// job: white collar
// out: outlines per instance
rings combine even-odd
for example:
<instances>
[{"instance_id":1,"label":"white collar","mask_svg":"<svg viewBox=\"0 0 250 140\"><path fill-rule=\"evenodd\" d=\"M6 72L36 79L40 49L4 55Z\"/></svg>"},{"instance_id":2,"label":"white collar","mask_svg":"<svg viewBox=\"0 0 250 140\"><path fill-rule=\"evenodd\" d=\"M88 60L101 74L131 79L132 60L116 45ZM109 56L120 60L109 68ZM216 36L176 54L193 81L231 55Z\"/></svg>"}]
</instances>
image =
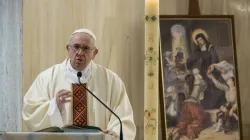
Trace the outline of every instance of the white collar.
<instances>
[{"instance_id":1,"label":"white collar","mask_svg":"<svg viewBox=\"0 0 250 140\"><path fill-rule=\"evenodd\" d=\"M70 62L70 61L69 59L66 63L66 80L70 83L79 83L78 80L77 73L78 71L73 68ZM80 71L82 72L82 77L80 79L81 83L87 83L87 82L89 79L91 75L92 71L92 61L91 61L84 70Z\"/></svg>"},{"instance_id":2,"label":"white collar","mask_svg":"<svg viewBox=\"0 0 250 140\"><path fill-rule=\"evenodd\" d=\"M201 47L201 51L206 51L206 45L204 45Z\"/></svg>"}]
</instances>

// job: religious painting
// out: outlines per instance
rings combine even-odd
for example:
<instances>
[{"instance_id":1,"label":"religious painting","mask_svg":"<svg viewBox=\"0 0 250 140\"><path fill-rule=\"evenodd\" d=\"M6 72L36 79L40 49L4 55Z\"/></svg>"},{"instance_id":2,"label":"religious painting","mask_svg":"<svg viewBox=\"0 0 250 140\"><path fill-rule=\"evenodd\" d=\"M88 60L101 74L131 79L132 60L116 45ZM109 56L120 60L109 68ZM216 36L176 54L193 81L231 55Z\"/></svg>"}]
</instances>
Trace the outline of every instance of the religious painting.
<instances>
[{"instance_id":1,"label":"religious painting","mask_svg":"<svg viewBox=\"0 0 250 140\"><path fill-rule=\"evenodd\" d=\"M182 140L191 139L206 140L210 139L229 140L238 140L242 138L241 125L239 92L236 55L236 50L234 32L234 20L233 16L201 16L197 17L183 16L160 16L160 35L161 39L160 52L162 87L160 98L161 118L162 126L163 138L170 140Z\"/></svg>"}]
</instances>

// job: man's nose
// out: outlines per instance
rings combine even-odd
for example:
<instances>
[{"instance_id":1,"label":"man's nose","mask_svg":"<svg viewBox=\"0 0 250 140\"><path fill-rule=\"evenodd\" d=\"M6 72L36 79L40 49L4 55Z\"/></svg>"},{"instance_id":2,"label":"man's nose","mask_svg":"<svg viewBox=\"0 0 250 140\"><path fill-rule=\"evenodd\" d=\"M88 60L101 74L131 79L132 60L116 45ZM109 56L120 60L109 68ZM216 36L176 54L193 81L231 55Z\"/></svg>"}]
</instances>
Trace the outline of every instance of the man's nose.
<instances>
[{"instance_id":1,"label":"man's nose","mask_svg":"<svg viewBox=\"0 0 250 140\"><path fill-rule=\"evenodd\" d=\"M83 49L81 47L77 52L78 55L83 55L84 53Z\"/></svg>"}]
</instances>

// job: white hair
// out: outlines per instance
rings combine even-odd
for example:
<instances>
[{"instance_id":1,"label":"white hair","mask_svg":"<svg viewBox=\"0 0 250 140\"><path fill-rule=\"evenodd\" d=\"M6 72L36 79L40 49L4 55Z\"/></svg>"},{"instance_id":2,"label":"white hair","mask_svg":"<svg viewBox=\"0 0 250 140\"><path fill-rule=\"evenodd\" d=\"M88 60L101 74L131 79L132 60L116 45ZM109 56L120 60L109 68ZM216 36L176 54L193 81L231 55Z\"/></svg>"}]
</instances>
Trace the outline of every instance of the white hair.
<instances>
[{"instance_id":1,"label":"white hair","mask_svg":"<svg viewBox=\"0 0 250 140\"><path fill-rule=\"evenodd\" d=\"M74 35L74 34L79 33L85 33L89 35L93 38L94 47L96 47L96 37L92 31L88 29L84 28L80 29L75 30L71 35L70 35L68 44L70 44L71 41Z\"/></svg>"}]
</instances>

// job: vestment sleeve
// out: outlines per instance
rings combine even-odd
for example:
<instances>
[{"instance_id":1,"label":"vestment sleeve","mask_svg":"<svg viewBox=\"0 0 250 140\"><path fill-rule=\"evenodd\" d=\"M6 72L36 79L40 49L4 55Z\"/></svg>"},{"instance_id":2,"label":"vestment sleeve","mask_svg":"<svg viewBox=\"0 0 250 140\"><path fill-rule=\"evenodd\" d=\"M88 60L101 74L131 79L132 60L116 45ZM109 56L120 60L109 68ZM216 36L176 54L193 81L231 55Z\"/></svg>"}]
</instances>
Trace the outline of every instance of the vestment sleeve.
<instances>
[{"instance_id":1,"label":"vestment sleeve","mask_svg":"<svg viewBox=\"0 0 250 140\"><path fill-rule=\"evenodd\" d=\"M55 126L57 122L54 121L57 120L59 121L62 120L61 115L57 114L61 112L56 111L57 107L49 95L50 95L48 88L49 80L46 76L40 74L35 80L25 95L23 99L22 117L29 131L35 131L39 130L53 126ZM57 124L58 127L61 127L63 125L61 121L61 124ZM53 123L50 123L52 119ZM52 117L57 117L55 118Z\"/></svg>"},{"instance_id":2,"label":"vestment sleeve","mask_svg":"<svg viewBox=\"0 0 250 140\"><path fill-rule=\"evenodd\" d=\"M134 121L133 115L133 111L128 97L127 94L124 83L121 80L118 76L114 76L114 78L112 82L111 93L111 99L110 104L111 102L111 108L120 118L122 122L123 128L123 136L125 140L134 140L136 133L136 127ZM120 124L118 119L113 115L111 115L110 120L108 124L107 129L112 130L118 134L119 136L120 132Z\"/></svg>"}]
</instances>

